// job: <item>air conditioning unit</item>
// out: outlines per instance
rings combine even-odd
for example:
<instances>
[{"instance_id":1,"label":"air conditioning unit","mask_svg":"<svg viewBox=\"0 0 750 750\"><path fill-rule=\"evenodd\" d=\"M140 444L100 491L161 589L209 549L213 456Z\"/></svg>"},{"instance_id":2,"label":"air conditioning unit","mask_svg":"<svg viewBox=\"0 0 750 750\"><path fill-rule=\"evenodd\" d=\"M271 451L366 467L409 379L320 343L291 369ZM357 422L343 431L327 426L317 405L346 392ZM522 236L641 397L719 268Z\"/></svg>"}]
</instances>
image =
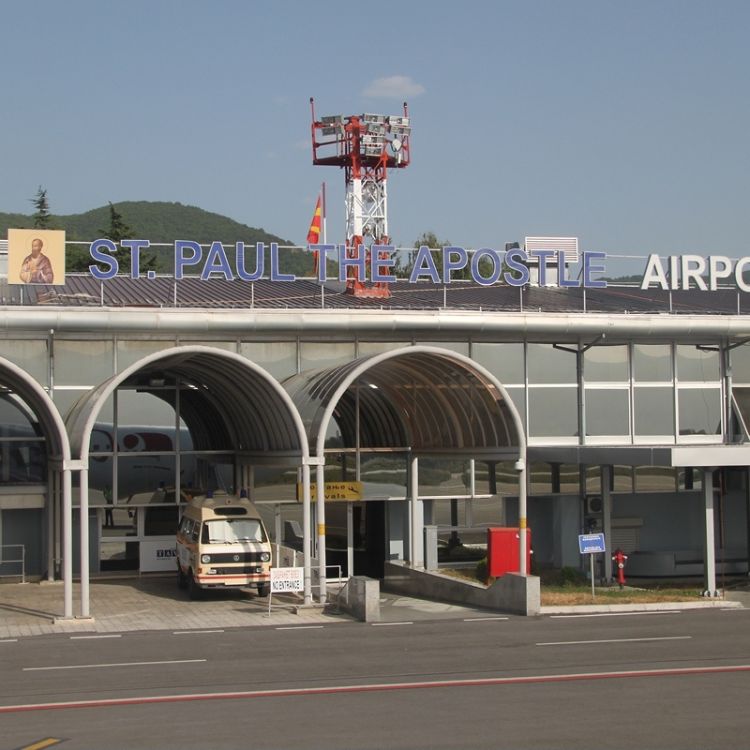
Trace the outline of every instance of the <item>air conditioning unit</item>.
<instances>
[{"instance_id":1,"label":"air conditioning unit","mask_svg":"<svg viewBox=\"0 0 750 750\"><path fill-rule=\"evenodd\" d=\"M603 505L601 496L597 495L585 495L585 515L601 515L603 510Z\"/></svg>"}]
</instances>

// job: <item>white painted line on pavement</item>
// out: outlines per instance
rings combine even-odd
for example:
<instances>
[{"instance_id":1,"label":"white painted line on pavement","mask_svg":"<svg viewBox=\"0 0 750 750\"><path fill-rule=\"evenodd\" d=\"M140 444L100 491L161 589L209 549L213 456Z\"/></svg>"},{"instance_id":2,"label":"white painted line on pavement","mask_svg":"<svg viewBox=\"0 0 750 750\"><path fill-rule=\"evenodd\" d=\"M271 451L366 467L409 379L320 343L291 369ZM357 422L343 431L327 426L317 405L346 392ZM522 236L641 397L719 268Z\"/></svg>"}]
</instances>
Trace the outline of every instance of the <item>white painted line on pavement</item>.
<instances>
[{"instance_id":1,"label":"white painted line on pavement","mask_svg":"<svg viewBox=\"0 0 750 750\"><path fill-rule=\"evenodd\" d=\"M480 617L476 618L464 618L464 622L476 622L497 621L506 621L510 618L506 617Z\"/></svg>"},{"instance_id":2,"label":"white painted line on pavement","mask_svg":"<svg viewBox=\"0 0 750 750\"><path fill-rule=\"evenodd\" d=\"M14 643L18 641L18 639L2 639L4 640L0 640L0 643Z\"/></svg>"},{"instance_id":3,"label":"white painted line on pavement","mask_svg":"<svg viewBox=\"0 0 750 750\"><path fill-rule=\"evenodd\" d=\"M301 625L299 626L278 626L274 629L279 630L293 630L316 629L320 629L324 628L324 625Z\"/></svg>"},{"instance_id":4,"label":"white painted line on pavement","mask_svg":"<svg viewBox=\"0 0 750 750\"><path fill-rule=\"evenodd\" d=\"M593 644L606 644L617 643L640 642L658 641L681 640L691 639L693 636L668 636L664 637L646 637L634 638L612 639L588 640L557 642L541 642L535 644L538 646L578 645Z\"/></svg>"},{"instance_id":5,"label":"white painted line on pavement","mask_svg":"<svg viewBox=\"0 0 750 750\"><path fill-rule=\"evenodd\" d=\"M226 632L222 629L215 629L213 630L193 630L173 631L172 635L200 634L204 634L221 633Z\"/></svg>"},{"instance_id":6,"label":"white painted line on pavement","mask_svg":"<svg viewBox=\"0 0 750 750\"><path fill-rule=\"evenodd\" d=\"M618 612L579 614L570 614L550 615L550 619L588 618L597 617L631 616L644 615L679 614L682 612L679 610L652 610L648 611Z\"/></svg>"},{"instance_id":7,"label":"white painted line on pavement","mask_svg":"<svg viewBox=\"0 0 750 750\"><path fill-rule=\"evenodd\" d=\"M380 622L370 623L374 626L391 626L410 625L414 625L413 621L404 621L400 622Z\"/></svg>"},{"instance_id":8,"label":"white painted line on pavement","mask_svg":"<svg viewBox=\"0 0 750 750\"><path fill-rule=\"evenodd\" d=\"M100 634L98 635L76 635L70 636L70 640L81 639L99 639L116 638L120 638L122 634Z\"/></svg>"},{"instance_id":9,"label":"white painted line on pavement","mask_svg":"<svg viewBox=\"0 0 750 750\"><path fill-rule=\"evenodd\" d=\"M145 661L143 662L111 663L72 665L51 666L39 667L24 667L21 671L44 671L74 669L101 668L118 667L144 666L157 665L195 663L207 662L207 659L188 659L186 660Z\"/></svg>"},{"instance_id":10,"label":"white painted line on pavement","mask_svg":"<svg viewBox=\"0 0 750 750\"><path fill-rule=\"evenodd\" d=\"M338 694L360 693L426 689L538 684L613 679L650 678L750 672L750 664L671 668L619 671L515 676L393 683L376 683L353 685L335 685L315 687L297 687L281 689L212 693L200 693L154 696L138 696L45 703L6 705L0 705L0 714L57 709L73 709L148 704L264 698L276 698Z\"/></svg>"}]
</instances>

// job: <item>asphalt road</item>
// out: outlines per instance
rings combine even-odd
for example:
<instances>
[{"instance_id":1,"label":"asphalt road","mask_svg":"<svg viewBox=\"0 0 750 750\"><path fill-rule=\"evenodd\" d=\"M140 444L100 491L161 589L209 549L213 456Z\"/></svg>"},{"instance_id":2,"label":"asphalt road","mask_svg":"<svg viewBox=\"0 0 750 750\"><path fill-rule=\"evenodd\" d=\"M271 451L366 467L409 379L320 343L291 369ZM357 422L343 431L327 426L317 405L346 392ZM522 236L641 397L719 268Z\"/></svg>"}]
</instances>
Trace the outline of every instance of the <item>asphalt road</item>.
<instances>
[{"instance_id":1,"label":"asphalt road","mask_svg":"<svg viewBox=\"0 0 750 750\"><path fill-rule=\"evenodd\" d=\"M344 622L323 627L267 627L219 632L131 633L120 636L46 636L0 642L0 748L222 748L720 748L748 746L750 733L750 610L710 611L585 617L503 618L373 625Z\"/></svg>"}]
</instances>

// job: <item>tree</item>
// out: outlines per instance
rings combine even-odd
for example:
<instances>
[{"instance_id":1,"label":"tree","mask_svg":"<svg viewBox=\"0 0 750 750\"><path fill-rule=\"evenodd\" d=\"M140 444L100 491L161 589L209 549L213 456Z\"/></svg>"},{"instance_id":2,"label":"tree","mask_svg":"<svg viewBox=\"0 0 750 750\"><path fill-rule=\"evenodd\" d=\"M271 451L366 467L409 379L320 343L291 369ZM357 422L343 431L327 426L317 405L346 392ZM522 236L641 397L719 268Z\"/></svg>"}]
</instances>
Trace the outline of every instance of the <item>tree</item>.
<instances>
[{"instance_id":1,"label":"tree","mask_svg":"<svg viewBox=\"0 0 750 750\"><path fill-rule=\"evenodd\" d=\"M440 240L433 231L426 231L421 234L414 244L414 250L409 252L406 262L402 263L400 258L396 266L396 276L407 277L410 273L420 247L425 246L431 248L431 255L441 277L443 272L443 248L453 246L449 240ZM451 271L452 280L472 280L471 269L471 255L470 253L467 264L464 268ZM479 262L479 269L484 276L488 276L492 270L491 261L483 257Z\"/></svg>"},{"instance_id":2,"label":"tree","mask_svg":"<svg viewBox=\"0 0 750 750\"><path fill-rule=\"evenodd\" d=\"M107 230L101 229L99 231L100 236L112 240L115 244L119 244L122 240L133 239L135 236L132 230L124 221L122 216L117 210L111 201L108 202L110 211L110 225ZM118 253L117 257L120 273L130 273L132 264L131 261L131 251L124 253ZM152 255L147 258L139 257L139 273L150 270L157 270L156 255Z\"/></svg>"},{"instance_id":3,"label":"tree","mask_svg":"<svg viewBox=\"0 0 750 750\"><path fill-rule=\"evenodd\" d=\"M47 190L40 185L34 198L30 199L36 210L37 211L33 214L34 228L46 229L49 228L51 216L50 216L49 205L47 195Z\"/></svg>"}]
</instances>

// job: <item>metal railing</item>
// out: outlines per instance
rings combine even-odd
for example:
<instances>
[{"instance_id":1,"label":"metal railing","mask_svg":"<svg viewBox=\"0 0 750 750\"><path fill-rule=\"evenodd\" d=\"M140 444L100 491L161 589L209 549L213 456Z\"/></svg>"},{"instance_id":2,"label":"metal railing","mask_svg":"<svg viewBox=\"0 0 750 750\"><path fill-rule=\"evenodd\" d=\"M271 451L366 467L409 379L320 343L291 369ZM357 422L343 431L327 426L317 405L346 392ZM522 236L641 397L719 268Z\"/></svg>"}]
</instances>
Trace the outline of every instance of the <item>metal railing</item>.
<instances>
[{"instance_id":1,"label":"metal railing","mask_svg":"<svg viewBox=\"0 0 750 750\"><path fill-rule=\"evenodd\" d=\"M4 571L6 564L20 564L20 571L21 583L26 583L25 576L25 545L21 544L13 544L9 545L0 545L0 571ZM4 551L12 548L20 549L20 558L7 558ZM15 578L19 577L19 573L8 573L0 572L0 578Z\"/></svg>"}]
</instances>

